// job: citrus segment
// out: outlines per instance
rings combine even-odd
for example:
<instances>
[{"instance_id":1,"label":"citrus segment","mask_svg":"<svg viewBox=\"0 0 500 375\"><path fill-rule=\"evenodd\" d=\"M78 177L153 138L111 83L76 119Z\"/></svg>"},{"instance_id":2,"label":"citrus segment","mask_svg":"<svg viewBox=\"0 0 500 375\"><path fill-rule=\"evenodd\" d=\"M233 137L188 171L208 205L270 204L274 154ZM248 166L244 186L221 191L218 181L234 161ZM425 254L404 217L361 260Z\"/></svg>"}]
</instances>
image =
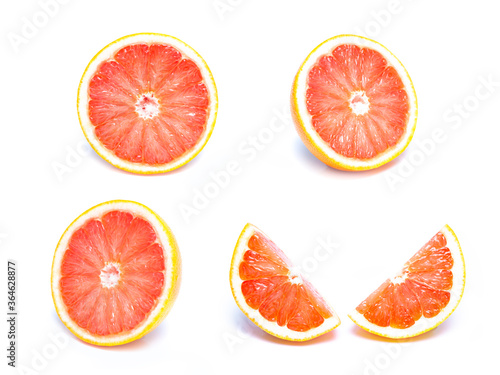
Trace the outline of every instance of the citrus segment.
<instances>
[{"instance_id":1,"label":"citrus segment","mask_svg":"<svg viewBox=\"0 0 500 375\"><path fill-rule=\"evenodd\" d=\"M465 283L465 267L460 246L450 227L446 226L426 243L404 266L398 275L386 281L363 301L350 316L360 326L374 333L393 338L408 337L417 335L434 328L447 318L456 307L461 299Z\"/></svg>"},{"instance_id":2,"label":"citrus segment","mask_svg":"<svg viewBox=\"0 0 500 375\"><path fill-rule=\"evenodd\" d=\"M333 309L328 305L311 284L295 271L292 263L286 256L268 237L255 227L248 224L243 231L238 241L233 257L230 276L232 290L236 301L242 311L256 324L269 333L278 337L290 340L304 341L325 333L335 328L340 322Z\"/></svg>"},{"instance_id":3,"label":"citrus segment","mask_svg":"<svg viewBox=\"0 0 500 375\"><path fill-rule=\"evenodd\" d=\"M134 340L144 335L161 321L172 304L177 293L180 267L180 261L175 241L166 224L147 208L134 202L122 201L113 201L96 206L79 217L67 230L63 235L55 253L52 272L52 290L57 312L69 329L84 341L100 345L116 345Z\"/></svg>"},{"instance_id":4,"label":"citrus segment","mask_svg":"<svg viewBox=\"0 0 500 375\"><path fill-rule=\"evenodd\" d=\"M80 84L78 96L78 108L81 125L90 143L101 156L119 168L139 173L159 173L174 169L188 162L203 148L213 128L217 106L216 88L209 70L202 58L186 44L172 37L158 34L135 34L115 41L98 53L87 67Z\"/></svg>"},{"instance_id":5,"label":"citrus segment","mask_svg":"<svg viewBox=\"0 0 500 375\"><path fill-rule=\"evenodd\" d=\"M328 165L341 169L360 170L375 168L391 160L401 153L410 141L415 128L416 116L416 96L408 74L399 61L384 47L377 43L368 39L350 35L341 35L326 41L315 49L307 58L297 73L292 92L292 110L297 130L308 148L319 158Z\"/></svg>"}]
</instances>

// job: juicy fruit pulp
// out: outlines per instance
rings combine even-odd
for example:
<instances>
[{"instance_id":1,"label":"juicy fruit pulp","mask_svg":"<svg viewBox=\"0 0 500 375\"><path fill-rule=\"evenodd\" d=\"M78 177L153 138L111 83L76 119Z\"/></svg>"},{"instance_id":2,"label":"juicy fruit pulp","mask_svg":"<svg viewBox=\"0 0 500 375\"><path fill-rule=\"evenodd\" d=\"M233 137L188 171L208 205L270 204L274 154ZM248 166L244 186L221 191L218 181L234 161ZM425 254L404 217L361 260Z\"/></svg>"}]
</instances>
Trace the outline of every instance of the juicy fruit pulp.
<instances>
[{"instance_id":1,"label":"juicy fruit pulp","mask_svg":"<svg viewBox=\"0 0 500 375\"><path fill-rule=\"evenodd\" d=\"M308 73L306 99L307 110L311 118L313 128L323 140L337 153L346 157L360 159L370 159L392 147L401 140L408 124L410 107L408 94L401 78L395 68L389 64L381 53L373 49L352 44L342 44L333 49L331 53L321 56Z\"/></svg>"},{"instance_id":2,"label":"juicy fruit pulp","mask_svg":"<svg viewBox=\"0 0 500 375\"><path fill-rule=\"evenodd\" d=\"M97 218L90 219L80 228L73 233L70 239L60 267L60 291L69 316L78 326L94 335L103 335L118 334L132 330L140 324L156 306L157 301L165 286L165 261L163 248L153 227L149 222L126 211L113 210Z\"/></svg>"},{"instance_id":3,"label":"juicy fruit pulp","mask_svg":"<svg viewBox=\"0 0 500 375\"><path fill-rule=\"evenodd\" d=\"M88 88L88 115L96 136L100 143L117 157L129 162L156 165L166 164L178 159L198 143L206 127L210 102L208 91L199 67L191 60L171 45L156 43L139 43L126 46L120 49L110 58L101 63L90 80Z\"/></svg>"},{"instance_id":4,"label":"juicy fruit pulp","mask_svg":"<svg viewBox=\"0 0 500 375\"><path fill-rule=\"evenodd\" d=\"M448 304L450 300L450 291L453 286L453 276L452 269L454 261L445 236L440 231L412 257L405 265L400 275L392 279L387 280L355 309L369 321L380 327L391 327L399 329L405 329L412 326L421 318L431 318L437 316Z\"/></svg>"},{"instance_id":5,"label":"juicy fruit pulp","mask_svg":"<svg viewBox=\"0 0 500 375\"><path fill-rule=\"evenodd\" d=\"M249 307L258 311L268 321L275 322L280 326L285 326L293 331L304 332L320 326L328 318L335 314L309 282L305 280L298 274L294 274L291 270L291 263L282 251L269 239L261 233L254 233L248 242L248 250L244 253L243 260L239 266L239 275L242 281L241 291Z\"/></svg>"}]
</instances>

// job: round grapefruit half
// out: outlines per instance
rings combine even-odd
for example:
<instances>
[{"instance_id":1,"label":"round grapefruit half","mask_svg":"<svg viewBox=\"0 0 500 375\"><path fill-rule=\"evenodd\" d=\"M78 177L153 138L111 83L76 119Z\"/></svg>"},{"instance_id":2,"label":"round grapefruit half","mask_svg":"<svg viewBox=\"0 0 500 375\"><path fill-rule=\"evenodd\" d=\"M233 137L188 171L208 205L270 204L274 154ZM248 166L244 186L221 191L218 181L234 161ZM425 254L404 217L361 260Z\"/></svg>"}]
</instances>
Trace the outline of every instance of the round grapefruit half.
<instances>
[{"instance_id":1,"label":"round grapefruit half","mask_svg":"<svg viewBox=\"0 0 500 375\"><path fill-rule=\"evenodd\" d=\"M360 327L370 332L381 336L398 339L412 337L419 335L435 328L449 317L458 305L463 295L465 284L465 265L461 248L456 236L450 227L446 225L434 236L411 258L407 261L400 272L388 279L362 302L349 316Z\"/></svg>"},{"instance_id":2,"label":"round grapefruit half","mask_svg":"<svg viewBox=\"0 0 500 375\"><path fill-rule=\"evenodd\" d=\"M291 97L292 116L299 135L309 150L318 158L326 164L337 169L358 171L376 168L392 160L402 153L410 142L415 130L417 115L417 98L410 76L399 60L387 49L377 42L363 37L352 35L340 35L324 41L310 53L301 66L294 80Z\"/></svg>"},{"instance_id":3,"label":"round grapefruit half","mask_svg":"<svg viewBox=\"0 0 500 375\"><path fill-rule=\"evenodd\" d=\"M80 81L77 104L80 123L85 136L95 151L104 159L116 167L131 172L144 174L161 173L181 167L194 158L206 144L214 127L218 104L216 86L208 66L198 53L179 39L167 35L151 33L142 33L123 37L107 45L90 61Z\"/></svg>"},{"instance_id":4,"label":"round grapefruit half","mask_svg":"<svg viewBox=\"0 0 500 375\"><path fill-rule=\"evenodd\" d=\"M238 306L247 317L260 328L272 335L289 341L304 341L312 339L334 329L340 324L340 320L335 312L315 289L296 269L284 253L261 231L251 224L247 224L240 235L233 254L230 271L230 282L233 296Z\"/></svg>"},{"instance_id":5,"label":"round grapefruit half","mask_svg":"<svg viewBox=\"0 0 500 375\"><path fill-rule=\"evenodd\" d=\"M66 229L57 246L53 259L51 284L53 299L57 313L68 329L82 340L96 345L107 346L120 345L136 340L154 329L165 317L175 301L180 286L181 264L179 251L173 234L165 222L149 208L136 202L116 200L100 204L83 213Z\"/></svg>"}]
</instances>

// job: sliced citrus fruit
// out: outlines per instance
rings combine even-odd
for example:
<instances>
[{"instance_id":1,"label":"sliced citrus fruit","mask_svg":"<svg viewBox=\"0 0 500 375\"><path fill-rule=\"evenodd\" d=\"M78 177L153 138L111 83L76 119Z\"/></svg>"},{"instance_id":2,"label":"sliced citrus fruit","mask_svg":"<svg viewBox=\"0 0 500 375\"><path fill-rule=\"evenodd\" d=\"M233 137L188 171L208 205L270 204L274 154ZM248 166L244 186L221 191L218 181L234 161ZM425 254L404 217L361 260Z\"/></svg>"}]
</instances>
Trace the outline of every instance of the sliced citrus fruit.
<instances>
[{"instance_id":1,"label":"sliced citrus fruit","mask_svg":"<svg viewBox=\"0 0 500 375\"><path fill-rule=\"evenodd\" d=\"M373 40L353 35L339 35L324 42L314 49L302 64L295 78L291 97L292 115L298 133L309 150L318 158L331 167L346 170L366 170L378 167L392 160L402 153L409 143L415 130L417 115L417 99L411 79L401 62L386 48Z\"/></svg>"},{"instance_id":2,"label":"sliced citrus fruit","mask_svg":"<svg viewBox=\"0 0 500 375\"><path fill-rule=\"evenodd\" d=\"M436 327L449 317L459 304L465 287L465 266L463 256L459 242L451 228L447 225L433 237L407 262L397 275L387 280L357 307L349 316L360 327L374 334L391 338L405 338L419 335Z\"/></svg>"},{"instance_id":3,"label":"sliced citrus fruit","mask_svg":"<svg viewBox=\"0 0 500 375\"><path fill-rule=\"evenodd\" d=\"M339 325L340 321L334 310L330 307L310 283L300 275L287 257L266 235L253 225L247 224L239 237L232 259L230 273L230 282L233 295L237 304L245 315L263 330L279 338L294 341L305 341L321 335L334 329Z\"/></svg>"},{"instance_id":4,"label":"sliced citrus fruit","mask_svg":"<svg viewBox=\"0 0 500 375\"><path fill-rule=\"evenodd\" d=\"M156 214L148 208L138 203L129 201L109 201L96 206L83 213L66 229L57 246L54 256L52 268L52 294L56 310L60 318L70 331L83 340L93 344L105 346L119 345L138 339L156 327L165 317L174 303L180 285L181 262L175 238L166 223Z\"/></svg>"},{"instance_id":5,"label":"sliced citrus fruit","mask_svg":"<svg viewBox=\"0 0 500 375\"><path fill-rule=\"evenodd\" d=\"M212 75L207 65L200 55L185 43L173 37L160 34L145 33L126 36L115 41L105 47L90 61L79 84L77 105L81 127L90 144L101 157L118 168L136 173L162 173L178 168L193 159L207 143L215 123L217 108L217 91Z\"/></svg>"}]
</instances>

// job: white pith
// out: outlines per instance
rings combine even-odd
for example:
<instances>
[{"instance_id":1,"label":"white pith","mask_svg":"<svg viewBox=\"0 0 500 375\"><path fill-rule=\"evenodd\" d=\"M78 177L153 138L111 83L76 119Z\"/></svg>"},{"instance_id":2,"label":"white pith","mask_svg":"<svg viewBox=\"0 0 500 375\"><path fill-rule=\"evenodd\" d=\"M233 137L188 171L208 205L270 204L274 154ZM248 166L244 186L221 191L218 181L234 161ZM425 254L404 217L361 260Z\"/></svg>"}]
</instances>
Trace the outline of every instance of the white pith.
<instances>
[{"instance_id":1,"label":"white pith","mask_svg":"<svg viewBox=\"0 0 500 375\"><path fill-rule=\"evenodd\" d=\"M348 316L357 324L363 328L373 333L383 336L393 338L406 338L416 336L432 329L436 327L449 317L458 305L463 294L465 283L465 266L462 251L459 242L450 227L447 225L439 231L443 233L447 241L447 247L450 249L454 262L453 266L451 270L453 274L453 285L450 291L450 300L446 307L437 315L431 318L426 318L422 316L413 326L405 329L399 329L391 327L380 327L370 322L361 314L355 308ZM396 281L402 280L406 276L396 276Z\"/></svg>"},{"instance_id":2,"label":"white pith","mask_svg":"<svg viewBox=\"0 0 500 375\"><path fill-rule=\"evenodd\" d=\"M136 105L135 106L135 110L139 117L143 119L151 119L155 117L159 114L160 110L160 105L158 100L155 96L153 92L149 92L140 95L137 99Z\"/></svg>"},{"instance_id":3,"label":"white pith","mask_svg":"<svg viewBox=\"0 0 500 375\"><path fill-rule=\"evenodd\" d=\"M408 144L415 130L417 114L417 98L410 78L406 70L399 60L387 49L379 43L368 39L353 35L342 35L329 39L314 49L304 62L299 71L295 84L295 94L296 106L299 118L304 128L305 133L309 136L312 143L329 159L334 160L342 166L347 166L351 169L368 169L377 167L394 156L400 154ZM410 106L408 123L405 132L395 146L389 148L385 151L370 159L365 160L346 157L334 151L329 144L321 138L312 125L312 118L307 109L306 101L307 81L310 70L317 62L320 57L324 55L329 54L338 46L344 44L352 44L357 46L370 48L380 53L386 58L387 62L395 68L402 80L407 92Z\"/></svg>"},{"instance_id":4,"label":"white pith","mask_svg":"<svg viewBox=\"0 0 500 375\"><path fill-rule=\"evenodd\" d=\"M60 318L67 327L85 341L96 343L102 345L111 345L128 341L137 338L138 333L142 332L152 323L163 308L169 295L175 286L174 277L173 250L170 244L175 241L170 234L165 231L163 225L155 214L145 206L131 201L113 201L101 204L89 210L76 219L66 230L60 240L55 252L52 269L52 291L55 305ZM61 277L60 269L63 258L68 246L69 241L73 233L82 226L90 219L95 218L101 218L106 212L117 210L132 212L135 217L140 217L148 221L153 227L157 235L157 242L160 243L164 250L165 268L165 284L162 293L158 298L156 305L145 320L139 324L136 328L130 331L113 335L103 336L95 335L77 325L71 318L68 313L59 288Z\"/></svg>"},{"instance_id":5,"label":"white pith","mask_svg":"<svg viewBox=\"0 0 500 375\"><path fill-rule=\"evenodd\" d=\"M112 288L116 286L119 282L121 278L121 268L119 264L115 262L107 262L102 270L101 269L100 278L102 287L107 288Z\"/></svg>"},{"instance_id":6,"label":"white pith","mask_svg":"<svg viewBox=\"0 0 500 375\"><path fill-rule=\"evenodd\" d=\"M399 275L392 278L391 277L391 282L394 284L401 284L406 280L407 276L406 274L402 274L404 275Z\"/></svg>"},{"instance_id":7,"label":"white pith","mask_svg":"<svg viewBox=\"0 0 500 375\"><path fill-rule=\"evenodd\" d=\"M291 284L295 284L300 285L304 283L301 275L290 270L289 277L290 282Z\"/></svg>"},{"instance_id":8,"label":"white pith","mask_svg":"<svg viewBox=\"0 0 500 375\"><path fill-rule=\"evenodd\" d=\"M200 152L207 142L213 129L218 105L217 92L213 78L208 67L205 62L199 54L189 46L177 38L170 36L158 34L148 34L137 34L122 38L110 44L101 50L88 65L81 80L79 88L77 105L81 125L85 135L89 142L99 155L116 167L138 173L160 173L169 171L175 169L184 164ZM100 64L104 61L108 60L114 56L116 52L125 46L140 43L150 44L155 43L169 45L175 48L181 53L183 58L191 59L199 68L210 97L209 99L208 116L205 129L194 147L180 157L168 163L159 165L149 165L141 163L133 163L118 157L104 146L96 136L94 127L89 118L89 100L88 89L89 83Z\"/></svg>"},{"instance_id":9,"label":"white pith","mask_svg":"<svg viewBox=\"0 0 500 375\"><path fill-rule=\"evenodd\" d=\"M351 96L349 100L349 106L352 111L355 115L363 115L367 113L369 111L370 105L369 99L364 91L355 91L351 93ZM363 102L354 102L355 97L360 97L362 101Z\"/></svg>"},{"instance_id":10,"label":"white pith","mask_svg":"<svg viewBox=\"0 0 500 375\"><path fill-rule=\"evenodd\" d=\"M239 266L243 259L244 254L249 249L247 245L249 240L254 233L263 233L257 228L251 224L247 224L241 234L234 252L230 273L230 278L232 291L238 305L244 312L254 323L266 331L271 334L288 340L303 341L313 338L332 330L340 324L340 320L334 311L332 317L324 320L323 324L306 332L299 332L291 330L285 326L280 326L275 322L270 322L261 315L259 311L248 306L242 293L241 288L242 281L239 275ZM298 284L303 282L302 276L291 268L289 274L290 282Z\"/></svg>"}]
</instances>

